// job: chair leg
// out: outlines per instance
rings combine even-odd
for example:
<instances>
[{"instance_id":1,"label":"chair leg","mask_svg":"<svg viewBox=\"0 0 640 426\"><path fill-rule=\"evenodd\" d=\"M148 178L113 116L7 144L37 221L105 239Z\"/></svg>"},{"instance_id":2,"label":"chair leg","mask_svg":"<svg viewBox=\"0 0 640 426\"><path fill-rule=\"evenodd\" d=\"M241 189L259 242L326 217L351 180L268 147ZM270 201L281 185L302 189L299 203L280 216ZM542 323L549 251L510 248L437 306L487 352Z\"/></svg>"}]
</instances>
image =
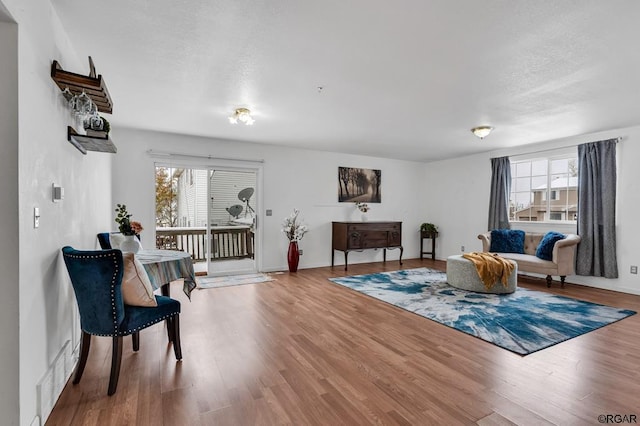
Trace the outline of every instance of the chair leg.
<instances>
[{"instance_id":1,"label":"chair leg","mask_svg":"<svg viewBox=\"0 0 640 426\"><path fill-rule=\"evenodd\" d=\"M138 351L139 349L139 341L140 343L139 336L139 332L136 332L132 334L132 339L133 351Z\"/></svg>"},{"instance_id":2,"label":"chair leg","mask_svg":"<svg viewBox=\"0 0 640 426\"><path fill-rule=\"evenodd\" d=\"M547 275L546 277L547 287L550 288L552 283L552 279L551 275Z\"/></svg>"},{"instance_id":3,"label":"chair leg","mask_svg":"<svg viewBox=\"0 0 640 426\"><path fill-rule=\"evenodd\" d=\"M82 331L82 336L80 346L80 357L74 375L73 384L78 384L82 376L87 360L90 347L91 338L91 334Z\"/></svg>"},{"instance_id":4,"label":"chair leg","mask_svg":"<svg viewBox=\"0 0 640 426\"><path fill-rule=\"evenodd\" d=\"M167 334L168 341L169 343L173 342L174 337L173 334L173 327L172 318L170 317L166 319L165 320L165 326Z\"/></svg>"},{"instance_id":5,"label":"chair leg","mask_svg":"<svg viewBox=\"0 0 640 426\"><path fill-rule=\"evenodd\" d=\"M108 392L109 396L113 395L116 391L119 375L122 356L123 336L114 336L112 339L112 360L110 378Z\"/></svg>"},{"instance_id":6,"label":"chair leg","mask_svg":"<svg viewBox=\"0 0 640 426\"><path fill-rule=\"evenodd\" d=\"M562 276L560 277L561 279L561 288L565 288L565 280L566 276Z\"/></svg>"},{"instance_id":7,"label":"chair leg","mask_svg":"<svg viewBox=\"0 0 640 426\"><path fill-rule=\"evenodd\" d=\"M179 314L175 314L172 319L173 331L173 344L175 356L177 360L182 360L182 355L180 337Z\"/></svg>"},{"instance_id":8,"label":"chair leg","mask_svg":"<svg viewBox=\"0 0 640 426\"><path fill-rule=\"evenodd\" d=\"M165 320L165 325L167 329L167 334L169 342L173 342L172 328L172 324L170 319L166 319L168 320ZM163 296L170 297L170 283L168 283L161 286L161 293Z\"/></svg>"}]
</instances>

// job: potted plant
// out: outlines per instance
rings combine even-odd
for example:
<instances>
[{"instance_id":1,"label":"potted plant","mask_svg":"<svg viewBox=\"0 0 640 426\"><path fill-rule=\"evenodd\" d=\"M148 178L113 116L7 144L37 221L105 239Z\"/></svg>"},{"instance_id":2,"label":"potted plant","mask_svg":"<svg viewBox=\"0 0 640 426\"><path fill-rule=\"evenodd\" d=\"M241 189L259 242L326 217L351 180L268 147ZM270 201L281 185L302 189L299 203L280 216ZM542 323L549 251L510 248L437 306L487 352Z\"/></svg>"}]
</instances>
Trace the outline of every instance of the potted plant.
<instances>
[{"instance_id":1,"label":"potted plant","mask_svg":"<svg viewBox=\"0 0 640 426\"><path fill-rule=\"evenodd\" d=\"M438 229L437 229L436 225L435 225L431 223L422 223L420 227L420 230L424 238L431 237L437 237L438 233Z\"/></svg>"},{"instance_id":2,"label":"potted plant","mask_svg":"<svg viewBox=\"0 0 640 426\"><path fill-rule=\"evenodd\" d=\"M143 228L140 222L131 220L132 215L128 211L126 205L122 204L117 204L115 211L117 214L115 221L118 225L119 232L124 236L124 240L120 244L119 249L124 252L130 252L137 253L142 247L139 241L139 236L143 229Z\"/></svg>"},{"instance_id":3,"label":"potted plant","mask_svg":"<svg viewBox=\"0 0 640 426\"><path fill-rule=\"evenodd\" d=\"M87 136L107 138L110 130L110 124L107 119L97 114L90 117L84 121L84 126Z\"/></svg>"},{"instance_id":4,"label":"potted plant","mask_svg":"<svg viewBox=\"0 0 640 426\"><path fill-rule=\"evenodd\" d=\"M366 213L371 209L367 203L360 202L356 202L355 204L357 209L362 213L361 217L363 222L367 221L368 218Z\"/></svg>"}]
</instances>

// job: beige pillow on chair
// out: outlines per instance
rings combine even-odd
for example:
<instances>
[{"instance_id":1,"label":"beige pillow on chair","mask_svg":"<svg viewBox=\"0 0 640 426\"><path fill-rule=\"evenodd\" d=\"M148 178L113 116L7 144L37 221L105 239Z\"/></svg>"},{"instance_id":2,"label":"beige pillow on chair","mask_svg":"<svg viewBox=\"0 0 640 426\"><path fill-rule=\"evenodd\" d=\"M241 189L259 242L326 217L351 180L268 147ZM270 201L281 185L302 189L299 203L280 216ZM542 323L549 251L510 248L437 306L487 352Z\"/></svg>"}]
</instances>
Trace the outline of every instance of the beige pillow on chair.
<instances>
[{"instance_id":1,"label":"beige pillow on chair","mask_svg":"<svg viewBox=\"0 0 640 426\"><path fill-rule=\"evenodd\" d=\"M123 299L125 304L134 306L151 307L157 306L157 302L153 293L153 288L148 276L143 266L135 257L134 253L124 252L123 255L124 270L122 284L122 291Z\"/></svg>"}]
</instances>

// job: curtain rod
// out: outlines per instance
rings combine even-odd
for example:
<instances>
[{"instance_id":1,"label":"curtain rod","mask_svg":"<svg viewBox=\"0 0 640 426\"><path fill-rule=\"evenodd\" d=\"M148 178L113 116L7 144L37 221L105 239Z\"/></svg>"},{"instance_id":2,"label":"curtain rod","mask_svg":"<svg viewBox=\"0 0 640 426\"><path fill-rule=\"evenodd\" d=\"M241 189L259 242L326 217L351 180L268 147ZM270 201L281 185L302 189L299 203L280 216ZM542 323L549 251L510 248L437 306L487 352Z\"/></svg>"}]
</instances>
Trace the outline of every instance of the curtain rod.
<instances>
[{"instance_id":1,"label":"curtain rod","mask_svg":"<svg viewBox=\"0 0 640 426\"><path fill-rule=\"evenodd\" d=\"M559 147L552 148L548 148L535 151L529 151L517 154L509 155L514 157L519 156L535 154L553 151L557 151L566 148L576 147L584 143L578 143L576 144L572 144ZM622 137L617 137L613 138L602 139L601 141L614 140L616 144L622 141ZM587 143L594 143L592 142L584 142ZM499 158L497 157L490 157L493 158ZM504 156L499 156L502 157Z\"/></svg>"},{"instance_id":2,"label":"curtain rod","mask_svg":"<svg viewBox=\"0 0 640 426\"><path fill-rule=\"evenodd\" d=\"M249 163L264 163L264 159L255 160L238 158L226 157L218 157L211 155L182 154L180 153L167 152L151 150L148 150L147 153L150 156L156 158L164 158L203 159L213 160L232 161L242 162Z\"/></svg>"}]
</instances>

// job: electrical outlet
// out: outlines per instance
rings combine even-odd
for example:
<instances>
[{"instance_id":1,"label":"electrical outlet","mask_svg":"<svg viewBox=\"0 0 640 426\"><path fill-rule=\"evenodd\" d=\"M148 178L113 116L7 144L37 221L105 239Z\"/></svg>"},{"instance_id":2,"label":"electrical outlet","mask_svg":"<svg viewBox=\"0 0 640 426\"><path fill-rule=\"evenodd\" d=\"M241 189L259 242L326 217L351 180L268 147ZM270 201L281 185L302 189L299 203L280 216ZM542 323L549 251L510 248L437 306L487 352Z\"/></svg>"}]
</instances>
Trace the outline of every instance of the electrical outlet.
<instances>
[{"instance_id":1,"label":"electrical outlet","mask_svg":"<svg viewBox=\"0 0 640 426\"><path fill-rule=\"evenodd\" d=\"M637 274L638 272L638 267L636 265L632 265L630 268L630 273L633 274Z\"/></svg>"},{"instance_id":2,"label":"electrical outlet","mask_svg":"<svg viewBox=\"0 0 640 426\"><path fill-rule=\"evenodd\" d=\"M299 255L303 255L303 249L300 249L299 251Z\"/></svg>"},{"instance_id":3,"label":"electrical outlet","mask_svg":"<svg viewBox=\"0 0 640 426\"><path fill-rule=\"evenodd\" d=\"M463 246L465 245L461 246L461 251L464 252L465 250L465 246Z\"/></svg>"}]
</instances>

